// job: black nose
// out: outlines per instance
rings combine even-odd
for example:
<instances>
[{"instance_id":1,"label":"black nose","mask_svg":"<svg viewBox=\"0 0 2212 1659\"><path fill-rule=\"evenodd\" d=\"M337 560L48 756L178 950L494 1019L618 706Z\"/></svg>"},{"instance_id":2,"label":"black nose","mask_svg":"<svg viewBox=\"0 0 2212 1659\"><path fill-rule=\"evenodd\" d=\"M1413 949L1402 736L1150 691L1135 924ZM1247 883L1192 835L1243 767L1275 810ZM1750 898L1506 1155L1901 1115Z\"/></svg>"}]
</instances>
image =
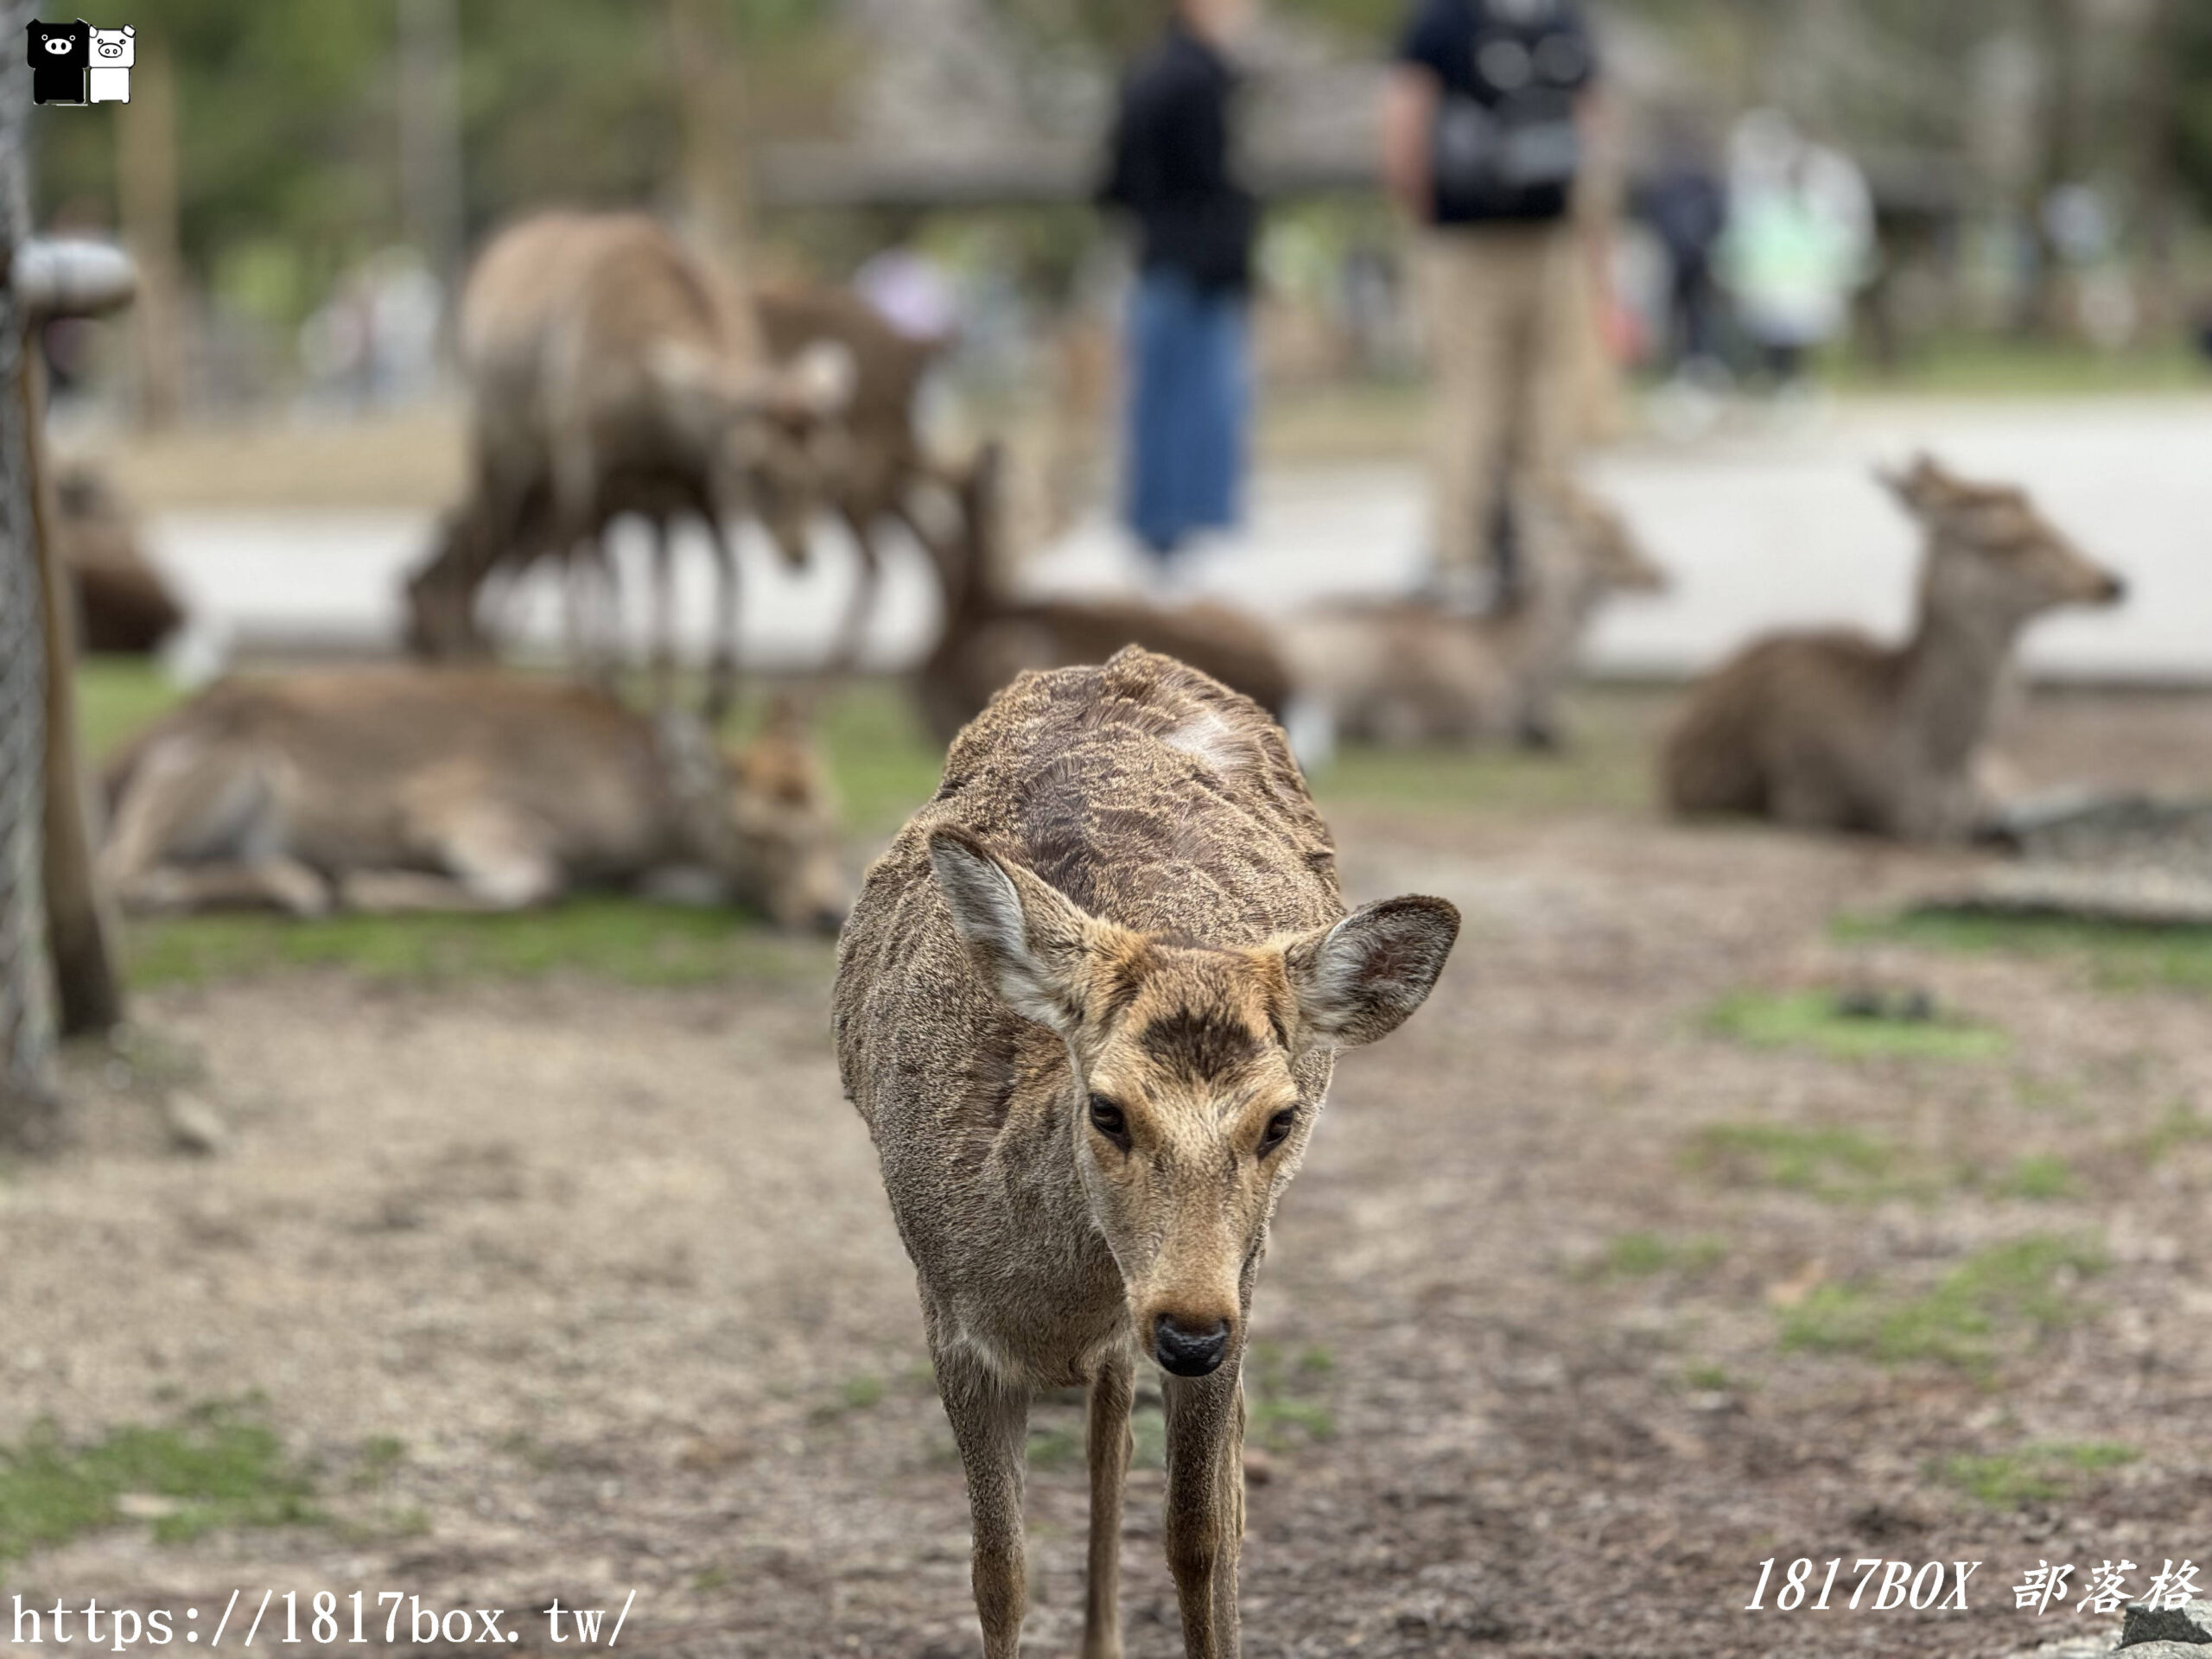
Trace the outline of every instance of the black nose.
<instances>
[{"instance_id":1,"label":"black nose","mask_svg":"<svg viewBox=\"0 0 2212 1659\"><path fill-rule=\"evenodd\" d=\"M1155 1320L1154 1351L1160 1364L1171 1374L1182 1376L1198 1376L1210 1374L1219 1366L1227 1347L1230 1335L1229 1322L1221 1319L1205 1328L1194 1328L1184 1325L1167 1315Z\"/></svg>"},{"instance_id":2,"label":"black nose","mask_svg":"<svg viewBox=\"0 0 2212 1659\"><path fill-rule=\"evenodd\" d=\"M2117 576L2110 576L2106 582L2106 599L2108 603L2118 603L2125 600L2127 591L2127 586L2124 579Z\"/></svg>"}]
</instances>

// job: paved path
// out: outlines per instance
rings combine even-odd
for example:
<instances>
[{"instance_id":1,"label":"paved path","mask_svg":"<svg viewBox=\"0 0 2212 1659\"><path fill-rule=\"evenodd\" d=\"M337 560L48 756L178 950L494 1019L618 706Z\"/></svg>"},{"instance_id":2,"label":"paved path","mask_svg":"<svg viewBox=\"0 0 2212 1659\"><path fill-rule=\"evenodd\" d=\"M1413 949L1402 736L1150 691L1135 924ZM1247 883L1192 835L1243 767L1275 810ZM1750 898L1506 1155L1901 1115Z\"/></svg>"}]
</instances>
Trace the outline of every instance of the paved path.
<instances>
[{"instance_id":1,"label":"paved path","mask_svg":"<svg viewBox=\"0 0 2212 1659\"><path fill-rule=\"evenodd\" d=\"M2212 679L2212 398L2026 404L1904 404L1852 408L1794 433L1756 433L1683 446L1629 445L1597 460L1591 470L1676 579L1669 596L1615 607L1600 620L1589 655L1600 671L1681 673L1706 665L1761 628L1843 620L1893 632L1907 616L1915 547L1913 531L1868 474L1928 446L1964 473L2026 481L2057 521L2131 580L2132 598L2121 612L2057 618L2034 631L2026 654L2035 668L2100 677ZM397 577L429 540L428 521L407 514L169 514L151 526L152 549L201 611L240 642L312 639L370 646L395 637ZM1418 470L1408 464L1273 472L1258 481L1250 535L1211 558L1198 585L1268 612L1338 593L1388 591L1416 573L1424 519ZM791 668L819 659L850 582L849 556L836 528L824 526L819 572L788 577L757 544L747 548L746 648L753 662ZM936 627L936 599L918 552L896 548L870 658L889 667L925 649ZM1074 592L1127 584L1137 567L1111 525L1090 523L1034 561L1027 578L1040 588ZM548 583L518 594L516 614L531 638L558 641L559 603ZM684 638L695 649L704 638L706 560L684 558ZM644 550L636 537L621 551L633 569Z\"/></svg>"}]
</instances>

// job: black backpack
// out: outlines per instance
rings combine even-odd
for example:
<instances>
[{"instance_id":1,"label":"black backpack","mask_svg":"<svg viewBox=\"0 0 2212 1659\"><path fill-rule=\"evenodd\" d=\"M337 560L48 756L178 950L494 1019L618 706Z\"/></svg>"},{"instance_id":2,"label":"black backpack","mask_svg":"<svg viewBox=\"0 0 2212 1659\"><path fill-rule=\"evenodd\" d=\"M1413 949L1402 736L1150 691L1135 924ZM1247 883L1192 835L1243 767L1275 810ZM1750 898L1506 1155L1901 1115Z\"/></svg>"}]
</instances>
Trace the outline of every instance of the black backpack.
<instances>
[{"instance_id":1,"label":"black backpack","mask_svg":"<svg viewBox=\"0 0 2212 1659\"><path fill-rule=\"evenodd\" d=\"M1473 94L1462 86L1446 85L1436 111L1432 146L1434 183L1439 199L1474 212L1510 213L1554 200L1561 208L1580 168L1583 154L1573 105L1592 76L1593 63L1586 39L1560 0L1529 0L1517 16L1495 0L1457 0L1471 13Z\"/></svg>"}]
</instances>

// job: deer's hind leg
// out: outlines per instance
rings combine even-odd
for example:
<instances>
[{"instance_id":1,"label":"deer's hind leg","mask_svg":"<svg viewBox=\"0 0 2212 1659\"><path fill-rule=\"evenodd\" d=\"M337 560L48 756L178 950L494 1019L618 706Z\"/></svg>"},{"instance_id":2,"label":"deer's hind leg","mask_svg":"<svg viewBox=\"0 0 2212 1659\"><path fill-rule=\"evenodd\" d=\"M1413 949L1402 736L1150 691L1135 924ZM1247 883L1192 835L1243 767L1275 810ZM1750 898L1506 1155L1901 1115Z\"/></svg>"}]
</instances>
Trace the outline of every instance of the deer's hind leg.
<instances>
[{"instance_id":1,"label":"deer's hind leg","mask_svg":"<svg viewBox=\"0 0 2212 1659\"><path fill-rule=\"evenodd\" d=\"M279 757L257 747L180 736L159 741L145 754L117 802L112 823L96 866L100 878L124 909L144 911L185 911L267 906L302 916L321 915L330 908L329 886L315 870L288 854L285 832L287 769Z\"/></svg>"},{"instance_id":2,"label":"deer's hind leg","mask_svg":"<svg viewBox=\"0 0 2212 1659\"><path fill-rule=\"evenodd\" d=\"M1244 1402L1238 1367L1232 1363L1202 1378L1167 1377L1164 1386L1167 1435L1167 1489L1165 1538L1169 1565L1177 1586L1187 1659L1235 1659L1239 1652L1237 1574L1244 1516L1242 1459Z\"/></svg>"},{"instance_id":3,"label":"deer's hind leg","mask_svg":"<svg viewBox=\"0 0 2212 1659\"><path fill-rule=\"evenodd\" d=\"M1083 1659L1121 1659L1122 1652L1118 1611L1119 1552L1125 1485L1133 1445L1130 1419L1133 1394L1131 1363L1128 1352L1117 1348L1100 1366L1090 1385L1087 1446L1090 1489L1090 1529Z\"/></svg>"},{"instance_id":4,"label":"deer's hind leg","mask_svg":"<svg viewBox=\"0 0 2212 1659\"><path fill-rule=\"evenodd\" d=\"M969 1497L973 1540L971 1582L983 1634L985 1659L1016 1659L1027 1599L1022 1511L1028 1391L1000 1377L972 1355L953 1345L932 1344L939 1390L963 1461Z\"/></svg>"}]
</instances>

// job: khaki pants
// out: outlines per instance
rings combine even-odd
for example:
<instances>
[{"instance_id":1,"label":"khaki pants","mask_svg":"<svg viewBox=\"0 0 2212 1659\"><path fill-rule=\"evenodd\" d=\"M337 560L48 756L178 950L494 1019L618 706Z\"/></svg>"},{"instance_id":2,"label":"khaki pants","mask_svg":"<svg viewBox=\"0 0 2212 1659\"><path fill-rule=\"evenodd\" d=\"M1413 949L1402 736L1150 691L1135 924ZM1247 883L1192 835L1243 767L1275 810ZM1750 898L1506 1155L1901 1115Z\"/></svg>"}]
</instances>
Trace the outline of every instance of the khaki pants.
<instances>
[{"instance_id":1,"label":"khaki pants","mask_svg":"<svg viewBox=\"0 0 2212 1659\"><path fill-rule=\"evenodd\" d=\"M1585 289L1575 224L1567 219L1535 225L1504 224L1433 230L1424 235L1418 254L1431 358L1434 366L1433 476L1434 550L1440 572L1489 569L1492 526L1501 489L1513 500L1565 473L1570 458L1578 368L1575 327L1583 315Z\"/></svg>"}]
</instances>

